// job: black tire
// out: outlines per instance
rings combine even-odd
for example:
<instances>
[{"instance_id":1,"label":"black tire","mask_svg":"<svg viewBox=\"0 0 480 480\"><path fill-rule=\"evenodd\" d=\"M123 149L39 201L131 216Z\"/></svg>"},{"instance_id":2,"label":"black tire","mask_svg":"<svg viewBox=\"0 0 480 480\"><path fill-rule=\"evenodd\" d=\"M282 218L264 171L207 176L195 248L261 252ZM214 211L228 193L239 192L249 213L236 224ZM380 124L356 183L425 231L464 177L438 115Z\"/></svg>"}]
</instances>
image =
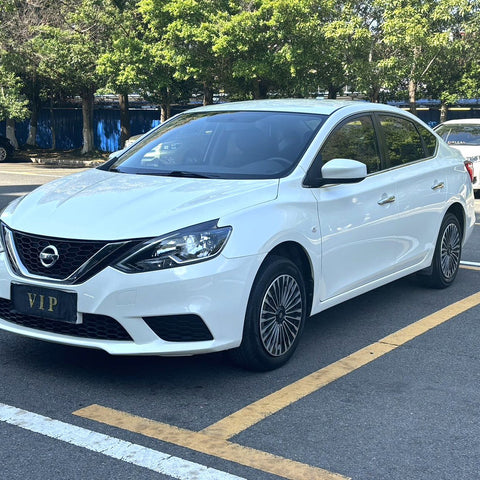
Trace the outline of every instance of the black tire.
<instances>
[{"instance_id":1,"label":"black tire","mask_svg":"<svg viewBox=\"0 0 480 480\"><path fill-rule=\"evenodd\" d=\"M430 287L441 289L449 287L455 279L459 268L462 248L462 230L458 219L453 213L447 213L442 222L436 244L435 251L431 266L428 270L427 274L422 275L425 283Z\"/></svg>"},{"instance_id":2,"label":"black tire","mask_svg":"<svg viewBox=\"0 0 480 480\"><path fill-rule=\"evenodd\" d=\"M251 291L246 313L242 342L238 348L230 351L230 356L235 363L247 369L257 371L267 371L275 369L285 364L294 353L304 327L307 313L307 299L305 283L301 273L297 266L291 261L283 257L273 256L265 261L257 275Z\"/></svg>"},{"instance_id":3,"label":"black tire","mask_svg":"<svg viewBox=\"0 0 480 480\"><path fill-rule=\"evenodd\" d=\"M7 161L9 157L9 153L6 148L0 145L0 164L1 162L5 162Z\"/></svg>"}]
</instances>

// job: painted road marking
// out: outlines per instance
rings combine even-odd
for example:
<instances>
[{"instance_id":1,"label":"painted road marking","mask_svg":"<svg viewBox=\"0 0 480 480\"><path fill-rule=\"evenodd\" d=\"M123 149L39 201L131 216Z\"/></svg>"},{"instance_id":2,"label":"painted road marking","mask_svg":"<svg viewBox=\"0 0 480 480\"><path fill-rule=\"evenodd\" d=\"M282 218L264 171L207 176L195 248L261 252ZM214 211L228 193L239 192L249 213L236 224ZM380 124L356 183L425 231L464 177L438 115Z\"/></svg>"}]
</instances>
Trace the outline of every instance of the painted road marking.
<instances>
[{"instance_id":1,"label":"painted road marking","mask_svg":"<svg viewBox=\"0 0 480 480\"><path fill-rule=\"evenodd\" d=\"M193 479L204 480L247 480L237 476L176 457L148 448L80 427L72 425L8 405L0 403L0 421L71 444L141 467L181 480L189 480Z\"/></svg>"},{"instance_id":2,"label":"painted road marking","mask_svg":"<svg viewBox=\"0 0 480 480\"><path fill-rule=\"evenodd\" d=\"M345 478L338 474L236 444L228 440L235 435L249 428L264 419L323 387L394 350L415 338L468 310L480 304L480 292L476 293L419 320L342 359L307 376L241 409L199 432L191 431L97 405L87 407L72 413L83 417L204 453L274 474L291 480L338 479Z\"/></svg>"},{"instance_id":3,"label":"painted road marking","mask_svg":"<svg viewBox=\"0 0 480 480\"><path fill-rule=\"evenodd\" d=\"M8 171L2 170L1 173L16 175L36 176L45 177L61 178L65 175L42 174L29 172L24 172Z\"/></svg>"},{"instance_id":4,"label":"painted road marking","mask_svg":"<svg viewBox=\"0 0 480 480\"><path fill-rule=\"evenodd\" d=\"M461 264L460 268L468 270L480 271L480 267L464 265L462 266Z\"/></svg>"},{"instance_id":5,"label":"painted road marking","mask_svg":"<svg viewBox=\"0 0 480 480\"><path fill-rule=\"evenodd\" d=\"M255 449L230 442L205 433L191 431L166 424L97 405L93 405L74 412L74 414L89 419L173 444L259 470L292 480L350 480L346 477L317 467L311 466Z\"/></svg>"},{"instance_id":6,"label":"painted road marking","mask_svg":"<svg viewBox=\"0 0 480 480\"><path fill-rule=\"evenodd\" d=\"M461 261L460 264L460 268L471 270L473 270L480 271L480 262Z\"/></svg>"},{"instance_id":7,"label":"painted road marking","mask_svg":"<svg viewBox=\"0 0 480 480\"><path fill-rule=\"evenodd\" d=\"M249 405L203 430L203 432L222 438L228 439L250 427L267 417L299 400L307 395L344 376L397 348L416 337L462 313L480 304L480 291L430 315L354 353L295 382Z\"/></svg>"}]
</instances>

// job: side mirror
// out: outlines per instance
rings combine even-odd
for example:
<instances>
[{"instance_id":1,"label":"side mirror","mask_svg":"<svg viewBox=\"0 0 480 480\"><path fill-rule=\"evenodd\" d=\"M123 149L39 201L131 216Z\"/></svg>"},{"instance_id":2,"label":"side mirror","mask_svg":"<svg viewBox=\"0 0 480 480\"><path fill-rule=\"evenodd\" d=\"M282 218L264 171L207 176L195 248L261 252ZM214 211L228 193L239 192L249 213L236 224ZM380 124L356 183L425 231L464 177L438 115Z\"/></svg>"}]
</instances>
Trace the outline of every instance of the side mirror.
<instances>
[{"instance_id":1,"label":"side mirror","mask_svg":"<svg viewBox=\"0 0 480 480\"><path fill-rule=\"evenodd\" d=\"M358 183L365 179L367 175L367 170L366 165L358 161L350 159L343 159L338 158L328 161L321 169L321 176L312 174L312 169L308 173L305 179L304 184L306 187L317 188L324 185L333 184L337 184Z\"/></svg>"}]
</instances>

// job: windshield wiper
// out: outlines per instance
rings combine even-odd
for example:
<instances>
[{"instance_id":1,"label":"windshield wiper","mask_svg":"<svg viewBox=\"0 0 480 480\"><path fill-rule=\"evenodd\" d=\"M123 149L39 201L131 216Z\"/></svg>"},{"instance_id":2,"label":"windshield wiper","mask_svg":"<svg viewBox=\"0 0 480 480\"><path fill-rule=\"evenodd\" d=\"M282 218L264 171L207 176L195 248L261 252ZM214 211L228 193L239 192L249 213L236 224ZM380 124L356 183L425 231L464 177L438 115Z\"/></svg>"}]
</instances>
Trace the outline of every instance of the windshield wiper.
<instances>
[{"instance_id":1,"label":"windshield wiper","mask_svg":"<svg viewBox=\"0 0 480 480\"><path fill-rule=\"evenodd\" d=\"M178 177L202 178L211 178L213 177L207 175L194 172L186 171L176 170L165 174L165 176Z\"/></svg>"},{"instance_id":2,"label":"windshield wiper","mask_svg":"<svg viewBox=\"0 0 480 480\"><path fill-rule=\"evenodd\" d=\"M129 173L138 175L142 175L174 177L195 178L209 179L212 178L218 178L217 176L211 175L202 174L194 172L178 170L170 171L134 171L130 172L118 169L119 168L114 168L109 171L120 173Z\"/></svg>"}]
</instances>

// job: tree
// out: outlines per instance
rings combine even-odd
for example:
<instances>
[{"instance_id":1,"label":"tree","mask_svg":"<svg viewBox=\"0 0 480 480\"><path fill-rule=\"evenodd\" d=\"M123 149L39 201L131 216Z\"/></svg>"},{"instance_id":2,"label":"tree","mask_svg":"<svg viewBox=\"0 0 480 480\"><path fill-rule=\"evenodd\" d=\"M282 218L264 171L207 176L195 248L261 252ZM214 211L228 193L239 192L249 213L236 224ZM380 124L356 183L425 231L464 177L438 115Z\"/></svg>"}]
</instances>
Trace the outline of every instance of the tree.
<instances>
[{"instance_id":1,"label":"tree","mask_svg":"<svg viewBox=\"0 0 480 480\"><path fill-rule=\"evenodd\" d=\"M35 37L37 28L48 25L58 25L61 20L55 3L50 0L38 0L34 2L27 0L0 0L0 20L2 27L0 34L0 45L4 49L6 58L8 58L9 67L22 81L22 93L29 99L30 115L29 135L26 144L36 146L36 139L38 116L42 101L48 93L48 80L38 73L38 65L34 50L32 46L32 41Z\"/></svg>"},{"instance_id":2,"label":"tree","mask_svg":"<svg viewBox=\"0 0 480 480\"><path fill-rule=\"evenodd\" d=\"M150 10L149 15L154 24L159 23L164 34L159 45L158 54L165 59L167 64L174 69L174 77L178 80L188 80L192 79L202 84L203 88L203 101L204 105L213 103L213 95L222 65L215 53L213 48L220 34L219 26L229 14L231 3L227 0L171 0L163 3L163 7L157 11ZM165 19L169 20L165 27Z\"/></svg>"},{"instance_id":3,"label":"tree","mask_svg":"<svg viewBox=\"0 0 480 480\"><path fill-rule=\"evenodd\" d=\"M80 95L82 102L83 134L82 155L94 151L93 118L94 94L98 87L100 81L97 69L97 61L105 49L109 36L114 29L115 9L114 0L76 0L70 3L63 2L57 5L64 22L59 26L44 26L37 29L37 35L34 40L35 48L39 63L39 72L61 85L63 89L73 95Z\"/></svg>"},{"instance_id":4,"label":"tree","mask_svg":"<svg viewBox=\"0 0 480 480\"><path fill-rule=\"evenodd\" d=\"M0 54L0 120L7 120L7 126L6 135L18 149L18 143L16 139L14 129L15 121L22 120L28 116L29 112L27 106L29 101L20 93L22 85L20 80L13 72L8 70L2 62L2 57Z\"/></svg>"},{"instance_id":5,"label":"tree","mask_svg":"<svg viewBox=\"0 0 480 480\"><path fill-rule=\"evenodd\" d=\"M223 68L220 77L223 83L231 88L236 84L245 97L264 98L269 94L301 96L309 93L312 87L309 83L312 65L316 65L319 56L314 53L322 43L323 39L320 34L320 23L314 3L309 0L291 2L284 0L265 0L249 2L241 1L236 2L236 11L232 10L221 22L220 33L213 50L221 60Z\"/></svg>"},{"instance_id":6,"label":"tree","mask_svg":"<svg viewBox=\"0 0 480 480\"><path fill-rule=\"evenodd\" d=\"M97 70L106 88L118 93L120 110L120 145L123 149L126 140L130 137L130 123L128 94L134 91L139 86L138 69L138 63L142 61L143 40L143 33L136 2L127 0L115 2L114 6L115 22L121 34L113 34L109 37L105 51L99 58L97 64Z\"/></svg>"},{"instance_id":7,"label":"tree","mask_svg":"<svg viewBox=\"0 0 480 480\"><path fill-rule=\"evenodd\" d=\"M411 111L416 114L416 96L419 85L424 84L429 71L445 51L449 49L450 34L455 23L457 14L467 9L469 0L377 0L379 5L383 8L385 17L383 27L384 43L392 49L391 57L382 62L383 66L391 72L390 86L398 88L399 84L404 81L408 84L408 95Z\"/></svg>"},{"instance_id":8,"label":"tree","mask_svg":"<svg viewBox=\"0 0 480 480\"><path fill-rule=\"evenodd\" d=\"M168 41L166 37L168 27L175 20L170 11L171 6L168 0L140 0L138 4L138 10L141 16L143 29L141 54L135 64L138 81L138 90L144 98L158 105L161 110L161 122L170 117L171 105L173 101L187 101L192 93L196 88L197 83L194 75L179 73L172 63L171 56L172 48L167 45Z\"/></svg>"}]
</instances>

